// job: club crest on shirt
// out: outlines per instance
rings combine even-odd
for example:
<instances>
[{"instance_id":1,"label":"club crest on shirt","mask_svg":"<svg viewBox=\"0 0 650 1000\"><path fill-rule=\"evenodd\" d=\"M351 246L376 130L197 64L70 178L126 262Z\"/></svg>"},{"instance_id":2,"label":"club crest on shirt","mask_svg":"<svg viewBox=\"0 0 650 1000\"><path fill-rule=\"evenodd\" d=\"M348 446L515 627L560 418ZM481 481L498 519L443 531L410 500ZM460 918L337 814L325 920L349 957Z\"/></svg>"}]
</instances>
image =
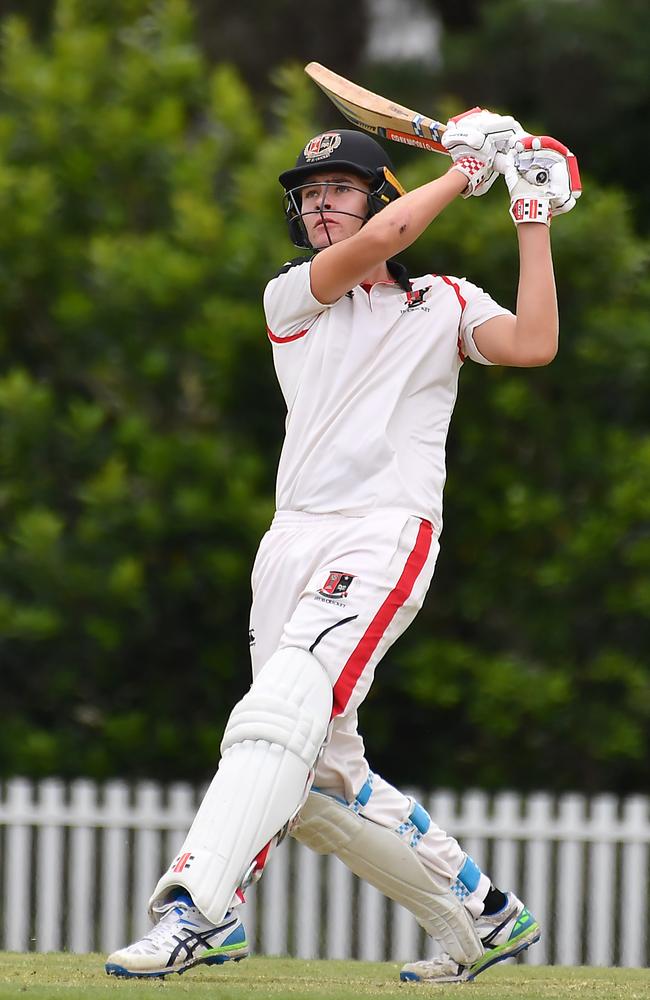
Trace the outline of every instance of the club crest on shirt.
<instances>
[{"instance_id":1,"label":"club crest on shirt","mask_svg":"<svg viewBox=\"0 0 650 1000\"><path fill-rule=\"evenodd\" d=\"M306 160L310 162L327 158L337 149L341 142L341 135L337 132L326 132L311 139L304 149L303 154Z\"/></svg>"},{"instance_id":2,"label":"club crest on shirt","mask_svg":"<svg viewBox=\"0 0 650 1000\"><path fill-rule=\"evenodd\" d=\"M347 593L351 583L356 576L335 571L331 571L323 587L319 589L318 593L322 596L327 598L340 600L347 596Z\"/></svg>"},{"instance_id":3,"label":"club crest on shirt","mask_svg":"<svg viewBox=\"0 0 650 1000\"><path fill-rule=\"evenodd\" d=\"M405 308L401 310L402 314L413 311L418 308L427 313L431 309L426 305L424 305L425 297L431 286L415 290L410 290L405 293Z\"/></svg>"}]
</instances>

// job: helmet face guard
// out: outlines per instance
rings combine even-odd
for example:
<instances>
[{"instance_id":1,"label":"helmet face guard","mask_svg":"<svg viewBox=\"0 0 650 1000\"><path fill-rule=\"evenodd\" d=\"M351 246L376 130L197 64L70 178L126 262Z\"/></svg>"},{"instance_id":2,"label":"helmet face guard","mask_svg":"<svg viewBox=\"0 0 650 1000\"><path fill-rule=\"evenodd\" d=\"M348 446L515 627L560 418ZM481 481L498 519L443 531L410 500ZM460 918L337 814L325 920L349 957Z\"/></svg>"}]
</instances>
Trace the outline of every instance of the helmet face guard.
<instances>
[{"instance_id":1,"label":"helmet face guard","mask_svg":"<svg viewBox=\"0 0 650 1000\"><path fill-rule=\"evenodd\" d=\"M364 223L393 200L406 192L392 173L392 164L382 147L367 134L350 130L342 130L337 132L327 132L313 138L298 157L295 168L284 172L279 179L285 190L283 204L291 241L299 248L314 249L309 239L302 212L302 193L307 186L307 180L322 171L332 172L339 171L356 175L369 182L370 190L362 189L367 198L367 210L363 217L344 211L333 214L353 215ZM314 210L322 215L322 207L328 185L323 181L323 195L319 209ZM332 240L326 227L328 239L331 245Z\"/></svg>"}]
</instances>

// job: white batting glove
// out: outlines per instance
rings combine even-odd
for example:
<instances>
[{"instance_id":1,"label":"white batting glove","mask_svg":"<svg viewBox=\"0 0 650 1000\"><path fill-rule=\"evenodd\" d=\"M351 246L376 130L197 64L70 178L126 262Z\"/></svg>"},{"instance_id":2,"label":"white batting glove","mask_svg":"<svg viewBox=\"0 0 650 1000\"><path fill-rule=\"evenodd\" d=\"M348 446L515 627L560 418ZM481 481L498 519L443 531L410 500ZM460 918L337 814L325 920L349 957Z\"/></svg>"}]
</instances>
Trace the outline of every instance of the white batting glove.
<instances>
[{"instance_id":1,"label":"white batting glove","mask_svg":"<svg viewBox=\"0 0 650 1000\"><path fill-rule=\"evenodd\" d=\"M574 207L581 194L581 185L577 159L562 143L548 136L535 137L529 136L518 140L514 148L506 155L507 165L505 176L511 199L510 214L516 225L525 222L538 222L549 225L553 216L568 212Z\"/></svg>"},{"instance_id":2,"label":"white batting glove","mask_svg":"<svg viewBox=\"0 0 650 1000\"><path fill-rule=\"evenodd\" d=\"M449 120L442 136L442 143L449 152L454 162L452 169L459 171L465 175L468 181L467 188L462 192L463 197L480 196L486 193L495 181L499 172L494 165L497 154L505 152L512 147L517 139L528 134L512 116L504 116L478 108L474 108Z\"/></svg>"}]
</instances>

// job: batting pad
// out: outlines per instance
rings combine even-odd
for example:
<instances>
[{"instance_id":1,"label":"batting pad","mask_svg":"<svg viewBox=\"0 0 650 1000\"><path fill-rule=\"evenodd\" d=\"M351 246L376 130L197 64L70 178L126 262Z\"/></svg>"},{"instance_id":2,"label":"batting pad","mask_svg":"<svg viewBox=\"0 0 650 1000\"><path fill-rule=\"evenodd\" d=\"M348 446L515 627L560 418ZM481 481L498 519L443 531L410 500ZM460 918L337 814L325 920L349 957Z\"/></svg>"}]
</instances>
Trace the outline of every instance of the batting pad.
<instances>
[{"instance_id":1,"label":"batting pad","mask_svg":"<svg viewBox=\"0 0 650 1000\"><path fill-rule=\"evenodd\" d=\"M295 838L318 853L333 853L354 873L409 910L428 934L440 943L454 960L464 965L471 964L483 955L483 947L476 932L473 919L461 901L450 889L449 882L427 870L417 856L416 850L400 838L394 830L370 821L330 796L312 791L300 813L299 820L291 832Z\"/></svg>"},{"instance_id":2,"label":"batting pad","mask_svg":"<svg viewBox=\"0 0 650 1000\"><path fill-rule=\"evenodd\" d=\"M260 672L248 692L231 713L221 745L222 757L216 774L202 802L179 854L157 884L149 905L155 920L154 906L165 900L173 886L184 886L207 919L216 924L222 920L253 861L297 811L307 791L311 771L327 732L332 706L332 686L315 656L299 648L285 648L275 653Z\"/></svg>"}]
</instances>

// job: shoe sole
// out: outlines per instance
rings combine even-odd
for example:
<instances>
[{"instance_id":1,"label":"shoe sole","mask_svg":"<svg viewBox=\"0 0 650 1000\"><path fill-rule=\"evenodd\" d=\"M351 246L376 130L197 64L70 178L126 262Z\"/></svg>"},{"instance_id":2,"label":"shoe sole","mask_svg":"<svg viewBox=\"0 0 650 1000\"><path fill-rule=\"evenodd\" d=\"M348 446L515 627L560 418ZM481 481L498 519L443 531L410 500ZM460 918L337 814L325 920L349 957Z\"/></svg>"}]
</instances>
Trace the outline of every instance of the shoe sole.
<instances>
[{"instance_id":1,"label":"shoe sole","mask_svg":"<svg viewBox=\"0 0 650 1000\"><path fill-rule=\"evenodd\" d=\"M515 942L502 946L503 951L495 949L495 953L488 953L480 967L472 971L468 969L465 973L459 976L434 977L430 978L419 976L413 972L400 972L400 981L405 982L415 982L443 984L450 983L470 982L487 969L502 961L516 956L526 950L541 938L541 927L535 924Z\"/></svg>"},{"instance_id":2,"label":"shoe sole","mask_svg":"<svg viewBox=\"0 0 650 1000\"><path fill-rule=\"evenodd\" d=\"M527 949L541 938L541 929L538 924L534 924L527 932L514 942L502 946L503 950L495 949L495 952L486 954L485 960L480 967L470 971L466 981L471 981L487 969L500 962L506 959L514 957Z\"/></svg>"},{"instance_id":3,"label":"shoe sole","mask_svg":"<svg viewBox=\"0 0 650 1000\"><path fill-rule=\"evenodd\" d=\"M238 962L248 957L250 951L246 949L239 953L222 953L206 956L185 964L181 966L151 971L133 971L114 963L105 963L105 970L108 975L120 978L157 978L161 979L171 974L181 974L200 965L220 965L230 961Z\"/></svg>"},{"instance_id":4,"label":"shoe sole","mask_svg":"<svg viewBox=\"0 0 650 1000\"><path fill-rule=\"evenodd\" d=\"M445 985L449 983L458 983L468 981L468 977L455 976L433 977L420 976L413 972L406 972L400 971L400 981L406 983L415 983L436 984Z\"/></svg>"}]
</instances>

